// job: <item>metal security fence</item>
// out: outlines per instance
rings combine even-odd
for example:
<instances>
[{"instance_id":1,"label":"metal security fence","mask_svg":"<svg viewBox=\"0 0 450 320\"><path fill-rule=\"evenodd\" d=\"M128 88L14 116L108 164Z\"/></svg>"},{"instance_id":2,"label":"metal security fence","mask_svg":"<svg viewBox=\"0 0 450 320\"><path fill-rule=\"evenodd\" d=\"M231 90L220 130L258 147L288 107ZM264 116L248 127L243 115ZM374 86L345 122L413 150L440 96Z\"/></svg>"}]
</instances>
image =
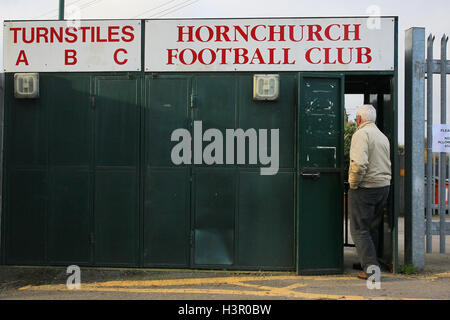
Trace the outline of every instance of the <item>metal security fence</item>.
<instances>
[{"instance_id":1,"label":"metal security fence","mask_svg":"<svg viewBox=\"0 0 450 320\"><path fill-rule=\"evenodd\" d=\"M450 61L447 60L447 49L448 37L444 34L441 39L441 55L440 59L433 59L433 50L435 37L431 33L427 40L426 79L427 142L426 177L425 204L426 210L425 228L426 238L426 253L432 253L432 241L433 235L439 235L440 239L440 253L445 253L446 249L445 242L447 234L450 234L450 228L447 227L450 223L446 223L446 214L448 211L448 174L447 154L445 152L437 153L432 153L433 137L433 109L435 106L433 99L433 74L440 74L440 124L446 124L447 111L446 110L446 89L447 85L446 78L448 73L450 73ZM439 216L439 221L433 221L433 212Z\"/></svg>"},{"instance_id":2,"label":"metal security fence","mask_svg":"<svg viewBox=\"0 0 450 320\"><path fill-rule=\"evenodd\" d=\"M3 170L3 138L4 116L4 73L0 73L0 227L2 224L2 198ZM2 236L1 231L1 227L0 229L0 241L1 243Z\"/></svg>"},{"instance_id":3,"label":"metal security fence","mask_svg":"<svg viewBox=\"0 0 450 320\"><path fill-rule=\"evenodd\" d=\"M412 264L417 268L422 270L425 266L425 252L432 252L433 235L439 236L439 253L446 253L445 241L449 229L446 220L447 213L446 190L448 171L446 164L447 156L446 152L433 153L433 110L439 103L433 102L433 76L440 79L440 122L435 128L446 123L446 96L447 76L450 72L450 62L447 58L447 49L448 37L444 34L441 39L440 54L440 59L433 59L433 50L435 37L431 34L426 41L425 28L413 27L405 31L405 181L404 191L405 197L405 264ZM444 147L438 151L445 151ZM426 158L424 151L426 147Z\"/></svg>"}]
</instances>

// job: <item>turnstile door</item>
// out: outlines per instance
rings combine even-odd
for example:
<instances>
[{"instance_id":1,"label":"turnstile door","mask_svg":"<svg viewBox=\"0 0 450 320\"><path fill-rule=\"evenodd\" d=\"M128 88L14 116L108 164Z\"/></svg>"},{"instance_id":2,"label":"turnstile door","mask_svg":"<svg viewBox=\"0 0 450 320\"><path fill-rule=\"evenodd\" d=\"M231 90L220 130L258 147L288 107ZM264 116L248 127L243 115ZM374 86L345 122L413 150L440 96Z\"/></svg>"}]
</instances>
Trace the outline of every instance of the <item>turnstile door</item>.
<instances>
[{"instance_id":1,"label":"turnstile door","mask_svg":"<svg viewBox=\"0 0 450 320\"><path fill-rule=\"evenodd\" d=\"M97 266L137 266L139 262L139 241L138 190L139 119L140 88L138 79L124 76L95 77L95 119L94 178L95 182L94 195L94 232L93 236L94 248L94 261Z\"/></svg>"},{"instance_id":2,"label":"turnstile door","mask_svg":"<svg viewBox=\"0 0 450 320\"><path fill-rule=\"evenodd\" d=\"M298 228L297 259L297 272L301 274L322 273L340 273L343 269L343 153L343 144L344 80L341 74L332 74L300 73L299 78L298 128L297 187L297 220Z\"/></svg>"}]
</instances>

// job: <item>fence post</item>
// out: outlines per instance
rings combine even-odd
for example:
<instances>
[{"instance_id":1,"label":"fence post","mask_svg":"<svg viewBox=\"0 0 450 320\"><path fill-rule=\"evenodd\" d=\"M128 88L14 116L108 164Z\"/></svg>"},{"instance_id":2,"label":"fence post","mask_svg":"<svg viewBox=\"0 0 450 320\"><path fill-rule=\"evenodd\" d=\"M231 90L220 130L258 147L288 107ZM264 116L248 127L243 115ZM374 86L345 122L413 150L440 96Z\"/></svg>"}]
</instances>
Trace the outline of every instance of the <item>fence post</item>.
<instances>
[{"instance_id":1,"label":"fence post","mask_svg":"<svg viewBox=\"0 0 450 320\"><path fill-rule=\"evenodd\" d=\"M426 199L426 253L432 253L432 236L431 227L432 215L434 200L432 196L433 194L433 188L435 183L433 174L432 145L433 108L433 44L435 37L430 34L428 38L427 47L427 163L426 174L427 178Z\"/></svg>"},{"instance_id":2,"label":"fence post","mask_svg":"<svg viewBox=\"0 0 450 320\"><path fill-rule=\"evenodd\" d=\"M439 205L440 227L440 253L445 253L445 241L446 233L445 218L447 206L446 205L446 173L447 175L446 166L446 153L441 151L440 156L440 170L439 174L440 178L439 183ZM441 124L446 124L446 67L446 53L448 37L444 34L441 40Z\"/></svg>"},{"instance_id":3,"label":"fence post","mask_svg":"<svg viewBox=\"0 0 450 320\"><path fill-rule=\"evenodd\" d=\"M3 244L2 242L3 236L2 232L3 228L3 213L2 209L3 207L3 200L2 196L3 194L2 189L4 176L3 175L3 156L4 152L3 148L4 122L4 102L5 88L4 90L5 82L4 73L0 73L0 247L1 249ZM0 252L0 263L4 263L3 256L4 252Z\"/></svg>"},{"instance_id":4,"label":"fence post","mask_svg":"<svg viewBox=\"0 0 450 320\"><path fill-rule=\"evenodd\" d=\"M425 109L425 29L413 27L405 31L405 170L405 264L411 264L419 270L423 269L425 264L425 257L424 238L425 234L424 211L424 141Z\"/></svg>"}]
</instances>

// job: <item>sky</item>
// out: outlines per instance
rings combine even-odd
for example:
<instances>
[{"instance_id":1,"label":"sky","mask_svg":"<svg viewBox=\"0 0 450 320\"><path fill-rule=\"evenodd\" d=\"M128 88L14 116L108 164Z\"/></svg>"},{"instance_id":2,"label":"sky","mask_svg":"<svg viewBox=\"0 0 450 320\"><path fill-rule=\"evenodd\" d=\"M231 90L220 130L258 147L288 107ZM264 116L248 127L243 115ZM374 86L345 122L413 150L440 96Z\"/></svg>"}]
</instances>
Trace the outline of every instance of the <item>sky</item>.
<instances>
[{"instance_id":1,"label":"sky","mask_svg":"<svg viewBox=\"0 0 450 320\"><path fill-rule=\"evenodd\" d=\"M440 40L443 33L450 34L450 0L413 0L403 1L385 0L375 1L353 0L276 0L272 1L264 0L154 0L66 0L66 15L74 14L83 19L111 19L158 18L211 18L268 17L316 17L339 16L364 16L368 15L399 16L399 143L404 144L404 126L403 121L405 108L404 103L404 38L405 30L411 27L425 27L427 37L430 32L436 36L434 52L434 58L440 57ZM38 20L57 19L59 0L0 0L0 20ZM352 120L357 105L361 102L359 98L346 97L346 107ZM3 22L0 26L0 66L3 70ZM434 96L435 103L440 101L439 86L439 75L434 78L435 89ZM440 120L439 105L435 104L433 122L437 124ZM450 91L450 81L448 81L448 91ZM450 112L446 112L449 119Z\"/></svg>"}]
</instances>

